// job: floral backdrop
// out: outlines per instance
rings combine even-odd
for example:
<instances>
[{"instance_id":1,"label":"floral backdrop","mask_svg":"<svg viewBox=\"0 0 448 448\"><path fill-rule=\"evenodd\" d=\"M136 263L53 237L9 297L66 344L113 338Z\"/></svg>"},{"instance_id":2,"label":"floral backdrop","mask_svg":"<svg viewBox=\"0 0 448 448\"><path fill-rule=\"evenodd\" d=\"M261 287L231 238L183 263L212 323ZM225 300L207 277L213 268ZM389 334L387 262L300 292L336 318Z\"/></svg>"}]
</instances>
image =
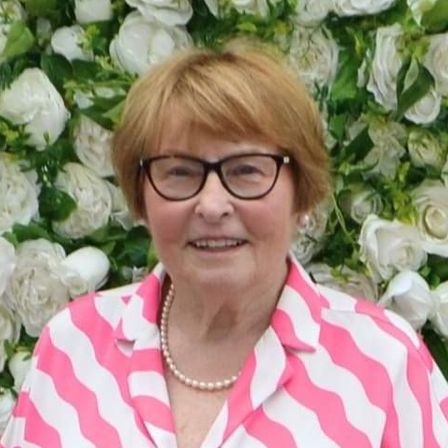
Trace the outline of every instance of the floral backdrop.
<instances>
[{"instance_id":1,"label":"floral backdrop","mask_svg":"<svg viewBox=\"0 0 448 448\"><path fill-rule=\"evenodd\" d=\"M447 0L132 0L0 0L0 434L4 427L29 364L30 352L45 322L70 299L101 287L111 287L140 280L155 263L155 254L143 225L132 220L114 179L110 157L112 132L119 119L126 92L137 77L173 51L196 44L217 47L234 35L253 35L278 46L319 103L335 181L334 195L306 218L304 227L298 231L293 250L317 281L385 305L402 315L421 333L446 377L448 373L448 6Z\"/></svg>"}]
</instances>

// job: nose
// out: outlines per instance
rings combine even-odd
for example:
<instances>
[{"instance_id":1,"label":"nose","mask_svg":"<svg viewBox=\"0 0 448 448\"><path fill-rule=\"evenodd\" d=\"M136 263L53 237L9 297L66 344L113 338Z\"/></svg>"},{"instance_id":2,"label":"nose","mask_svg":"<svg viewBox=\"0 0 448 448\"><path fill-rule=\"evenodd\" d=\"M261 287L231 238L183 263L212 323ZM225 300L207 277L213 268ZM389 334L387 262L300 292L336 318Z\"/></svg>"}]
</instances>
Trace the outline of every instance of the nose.
<instances>
[{"instance_id":1,"label":"nose","mask_svg":"<svg viewBox=\"0 0 448 448\"><path fill-rule=\"evenodd\" d=\"M209 172L203 187L197 196L197 203L195 208L195 212L208 222L219 222L224 217L229 215L233 212L232 197L228 191L224 187L216 172Z\"/></svg>"}]
</instances>

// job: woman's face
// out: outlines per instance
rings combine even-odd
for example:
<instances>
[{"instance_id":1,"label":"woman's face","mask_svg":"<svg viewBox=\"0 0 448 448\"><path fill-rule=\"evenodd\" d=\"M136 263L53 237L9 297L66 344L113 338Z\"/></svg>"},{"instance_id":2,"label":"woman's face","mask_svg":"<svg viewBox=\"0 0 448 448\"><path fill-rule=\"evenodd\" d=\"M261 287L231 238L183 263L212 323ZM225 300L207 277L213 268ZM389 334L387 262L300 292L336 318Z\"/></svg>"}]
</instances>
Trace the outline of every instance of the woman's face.
<instances>
[{"instance_id":1,"label":"woman's face","mask_svg":"<svg viewBox=\"0 0 448 448\"><path fill-rule=\"evenodd\" d=\"M266 282L283 281L287 271L286 259L292 236L299 222L294 202L294 186L291 168L286 165L281 167L278 179L272 191L265 197L254 200L245 200L234 197L225 189L216 173L210 172L202 190L195 197L180 201L170 201L160 197L146 178L143 189L146 212L146 221L158 254L176 286L221 287L232 289L246 288ZM212 162L228 156L251 152L281 154L274 146L255 140L232 140L214 135L204 130L183 126L177 119L172 119L160 142L160 154L192 155ZM238 245L227 245L237 240Z\"/></svg>"}]
</instances>

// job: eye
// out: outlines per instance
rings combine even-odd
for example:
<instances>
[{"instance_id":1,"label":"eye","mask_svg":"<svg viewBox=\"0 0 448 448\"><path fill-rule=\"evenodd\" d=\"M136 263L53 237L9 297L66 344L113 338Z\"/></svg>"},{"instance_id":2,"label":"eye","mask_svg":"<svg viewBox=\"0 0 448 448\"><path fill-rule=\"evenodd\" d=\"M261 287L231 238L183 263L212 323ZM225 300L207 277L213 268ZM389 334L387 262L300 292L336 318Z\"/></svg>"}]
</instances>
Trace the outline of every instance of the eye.
<instances>
[{"instance_id":1,"label":"eye","mask_svg":"<svg viewBox=\"0 0 448 448\"><path fill-rule=\"evenodd\" d=\"M246 162L243 162L236 164L231 167L227 170L227 175L232 176L251 176L256 175L263 174L262 169L261 171L260 167L255 164Z\"/></svg>"}]
</instances>

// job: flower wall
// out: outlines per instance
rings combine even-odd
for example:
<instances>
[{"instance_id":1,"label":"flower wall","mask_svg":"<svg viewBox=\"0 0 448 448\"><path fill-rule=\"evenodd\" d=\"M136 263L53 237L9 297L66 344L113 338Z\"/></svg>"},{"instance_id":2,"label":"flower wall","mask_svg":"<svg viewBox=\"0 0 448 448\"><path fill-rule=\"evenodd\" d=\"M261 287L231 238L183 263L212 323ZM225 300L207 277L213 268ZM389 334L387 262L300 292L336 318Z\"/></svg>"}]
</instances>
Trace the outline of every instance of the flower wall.
<instances>
[{"instance_id":1,"label":"flower wall","mask_svg":"<svg viewBox=\"0 0 448 448\"><path fill-rule=\"evenodd\" d=\"M387 306L405 317L424 337L444 373L448 377L448 56L448 3L444 0L231 0L1 0L0 5L0 433L4 427L29 364L30 353L44 324L67 302L88 291L138 281L156 262L150 239L141 223L133 222L114 179L110 158L111 139L129 86L152 65L177 50L194 44L216 47L235 35L252 35L278 46L320 105L334 177L334 195L305 218L292 248L316 281Z\"/></svg>"}]
</instances>

